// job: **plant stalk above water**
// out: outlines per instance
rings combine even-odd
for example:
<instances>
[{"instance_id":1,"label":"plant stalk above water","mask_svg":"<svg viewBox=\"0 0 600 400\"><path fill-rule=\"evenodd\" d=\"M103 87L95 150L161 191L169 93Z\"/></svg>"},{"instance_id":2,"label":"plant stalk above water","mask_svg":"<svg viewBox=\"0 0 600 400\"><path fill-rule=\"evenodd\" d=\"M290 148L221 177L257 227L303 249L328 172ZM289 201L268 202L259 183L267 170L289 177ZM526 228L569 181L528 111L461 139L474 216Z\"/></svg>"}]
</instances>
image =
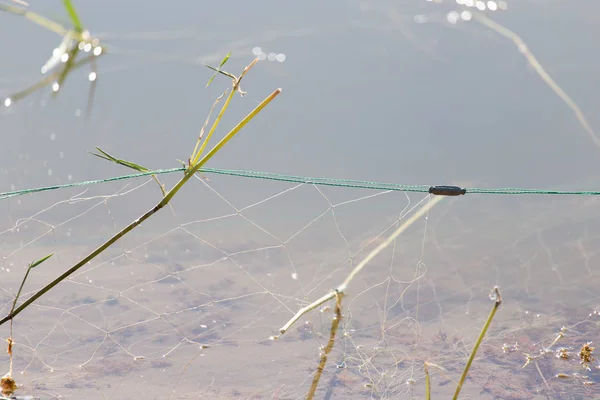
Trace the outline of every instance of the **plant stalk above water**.
<instances>
[{"instance_id":1,"label":"plant stalk above water","mask_svg":"<svg viewBox=\"0 0 600 400\"><path fill-rule=\"evenodd\" d=\"M31 304L54 287L101 253L117 241L153 215L169 203L171 199L175 196L184 184L199 171L202 166L207 162L226 144L251 120L278 95L281 93L281 89L277 89L268 96L253 110L247 115L217 143L214 147L195 163L191 163L184 173L184 176L164 196L156 205L113 236L100 246L51 282L37 292L18 307L11 312L0 321L0 325L12 319ZM241 81L250 68L256 64L257 60L256 58L233 83L234 92L238 89ZM211 131L215 130L220 120L220 118L213 123ZM222 116L230 103L226 103L223 107L220 114Z\"/></svg>"}]
</instances>

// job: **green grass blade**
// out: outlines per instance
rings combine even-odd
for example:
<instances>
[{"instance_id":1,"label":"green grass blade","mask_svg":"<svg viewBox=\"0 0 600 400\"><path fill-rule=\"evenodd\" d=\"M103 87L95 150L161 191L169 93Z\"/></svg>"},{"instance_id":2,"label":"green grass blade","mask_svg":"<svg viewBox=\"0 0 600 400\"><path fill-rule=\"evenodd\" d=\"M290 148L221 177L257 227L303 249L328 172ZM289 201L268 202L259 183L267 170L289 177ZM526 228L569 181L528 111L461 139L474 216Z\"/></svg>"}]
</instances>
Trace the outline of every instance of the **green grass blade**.
<instances>
[{"instance_id":1,"label":"green grass blade","mask_svg":"<svg viewBox=\"0 0 600 400\"><path fill-rule=\"evenodd\" d=\"M83 32L84 29L80 19L71 1L69 0L64 0L63 3L70 17L74 27L77 32L79 33Z\"/></svg>"},{"instance_id":2,"label":"green grass blade","mask_svg":"<svg viewBox=\"0 0 600 400\"><path fill-rule=\"evenodd\" d=\"M29 264L25 274L18 291L13 301L12 307L11 308L10 315L13 312L17 302L19 298L27 278L29 274L32 269L38 266L53 256L53 253Z\"/></svg>"},{"instance_id":3,"label":"green grass blade","mask_svg":"<svg viewBox=\"0 0 600 400\"><path fill-rule=\"evenodd\" d=\"M54 255L53 254L53 253L50 254L30 264L29 268L32 269L38 266L47 260Z\"/></svg>"},{"instance_id":4,"label":"green grass blade","mask_svg":"<svg viewBox=\"0 0 600 400\"><path fill-rule=\"evenodd\" d=\"M102 155L95 153L89 153L100 158L113 162L117 164L122 165L140 172L147 172L151 171L147 168L129 161L118 159L109 154L98 147L95 148L102 153Z\"/></svg>"},{"instance_id":5,"label":"green grass blade","mask_svg":"<svg viewBox=\"0 0 600 400\"><path fill-rule=\"evenodd\" d=\"M466 378L471 365L474 359L480 345L483 340L490 325L493 319L495 314L502 302L502 298L498 287L497 286L492 289L492 291L490 294L490 298L494 300L494 305L488 317L471 353L467 363L464 369L458 384L454 395L453 400L457 400Z\"/></svg>"},{"instance_id":6,"label":"green grass blade","mask_svg":"<svg viewBox=\"0 0 600 400\"><path fill-rule=\"evenodd\" d=\"M215 72L211 77L207 83L205 87L208 87L211 83L217 74L217 73L221 73L233 79L235 79L235 77L231 74L224 72L223 73L220 69L228 60L230 58L231 52L229 52L221 62L218 68L215 68L207 65L207 67L208 67L214 70Z\"/></svg>"},{"instance_id":7,"label":"green grass blade","mask_svg":"<svg viewBox=\"0 0 600 400\"><path fill-rule=\"evenodd\" d=\"M230 57L231 53L232 52L228 52L228 53L224 58L220 64L219 67L220 68L227 62Z\"/></svg>"},{"instance_id":8,"label":"green grass blade","mask_svg":"<svg viewBox=\"0 0 600 400\"><path fill-rule=\"evenodd\" d=\"M219 73L230 78L235 80L237 78L232 74L215 67L213 67L209 65L204 65L208 68L214 71L215 71L215 73L208 82L206 86L207 88L217 74L218 73Z\"/></svg>"},{"instance_id":9,"label":"green grass blade","mask_svg":"<svg viewBox=\"0 0 600 400\"><path fill-rule=\"evenodd\" d=\"M100 158L113 162L117 164L122 165L140 172L147 172L151 171L147 168L137 164L124 160L118 159L109 154L98 147L95 148L103 154L89 153ZM163 197L166 196L166 191L163 185L154 173L152 176L157 183L163 195Z\"/></svg>"}]
</instances>

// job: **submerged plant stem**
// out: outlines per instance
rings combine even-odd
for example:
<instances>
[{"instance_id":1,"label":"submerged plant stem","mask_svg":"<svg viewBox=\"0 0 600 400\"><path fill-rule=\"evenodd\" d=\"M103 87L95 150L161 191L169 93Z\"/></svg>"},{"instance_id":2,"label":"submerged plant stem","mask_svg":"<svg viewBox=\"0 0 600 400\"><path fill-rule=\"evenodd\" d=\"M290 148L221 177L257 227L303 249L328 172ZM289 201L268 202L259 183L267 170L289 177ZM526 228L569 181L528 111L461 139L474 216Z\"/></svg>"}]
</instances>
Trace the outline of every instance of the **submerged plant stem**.
<instances>
[{"instance_id":1,"label":"submerged plant stem","mask_svg":"<svg viewBox=\"0 0 600 400\"><path fill-rule=\"evenodd\" d=\"M350 273L338 288L326 294L309 305L302 308L280 329L280 334L283 334L304 315L317 307L341 294L345 294L346 288L358 273L376 256L393 242L396 237L397 237L409 227L417 220L428 212L436 204L443 199L443 196L437 196L428 202L409 218L393 233L362 260Z\"/></svg>"},{"instance_id":2,"label":"submerged plant stem","mask_svg":"<svg viewBox=\"0 0 600 400\"><path fill-rule=\"evenodd\" d=\"M311 400L313 399L328 358L328 356L332 349L335 343L335 338L340 322L342 318L341 307L342 294L337 294L336 299L335 316L333 319L330 332L330 337L327 345L324 349L322 353L320 362L315 373L311 386L307 395L307 400Z\"/></svg>"},{"instance_id":3,"label":"submerged plant stem","mask_svg":"<svg viewBox=\"0 0 600 400\"><path fill-rule=\"evenodd\" d=\"M430 400L431 398L431 385L430 380L429 367L427 363L426 362L424 366L425 378L425 387L426 391L425 398L426 400Z\"/></svg>"},{"instance_id":4,"label":"submerged plant stem","mask_svg":"<svg viewBox=\"0 0 600 400\"><path fill-rule=\"evenodd\" d=\"M481 332L470 355L470 356L463 372L460 379L454 395L453 400L457 400L471 365L474 359L478 349L492 321L497 310L502 302L502 298L498 287L495 287L491 290L495 298L495 303Z\"/></svg>"}]
</instances>

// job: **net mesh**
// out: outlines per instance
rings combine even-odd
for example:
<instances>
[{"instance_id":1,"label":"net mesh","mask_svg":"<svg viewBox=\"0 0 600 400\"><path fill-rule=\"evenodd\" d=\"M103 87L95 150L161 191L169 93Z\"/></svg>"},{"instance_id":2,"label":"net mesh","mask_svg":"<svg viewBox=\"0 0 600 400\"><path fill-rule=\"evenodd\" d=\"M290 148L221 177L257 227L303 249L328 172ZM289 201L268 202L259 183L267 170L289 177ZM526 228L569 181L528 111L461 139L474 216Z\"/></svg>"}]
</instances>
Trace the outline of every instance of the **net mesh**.
<instances>
[{"instance_id":1,"label":"net mesh","mask_svg":"<svg viewBox=\"0 0 600 400\"><path fill-rule=\"evenodd\" d=\"M310 313L277 340L271 338L297 310L340 284L352 268L419 206L430 200L428 195L271 182L254 183L254 202L244 193L224 195L219 187L231 188L245 178L219 176L191 181L185 197L197 199L198 207L184 207L176 201L39 299L13 321L14 363L18 378L31 393L106 398L161 398L246 397L301 398L311 382L319 356L328 340L333 311L331 302ZM597 201L568 199L537 201L515 197L507 212L486 213L494 199L475 196L447 199L385 249L351 284L344 305L340 334L326 370L320 391L331 398L371 396L382 398L424 394L424 361L432 366L433 394L448 395L454 386L490 309L489 291L495 284L500 286L505 300L474 363L465 393L481 398L528 398L549 388L588 396L592 372L581 367L579 352L595 329L597 305L595 259ZM28 205L29 196L3 200L11 215L1 231L3 312L7 315L28 263L52 252L53 257L32 271L22 294L23 300L130 222L127 211L147 208L161 193L152 179L140 178L127 183L106 183L56 202L57 193L34 194L36 205L48 201L41 211L32 212ZM569 385L556 377L560 374L570 374ZM562 220L561 209L577 210ZM562 331L564 338L551 345Z\"/></svg>"}]
</instances>

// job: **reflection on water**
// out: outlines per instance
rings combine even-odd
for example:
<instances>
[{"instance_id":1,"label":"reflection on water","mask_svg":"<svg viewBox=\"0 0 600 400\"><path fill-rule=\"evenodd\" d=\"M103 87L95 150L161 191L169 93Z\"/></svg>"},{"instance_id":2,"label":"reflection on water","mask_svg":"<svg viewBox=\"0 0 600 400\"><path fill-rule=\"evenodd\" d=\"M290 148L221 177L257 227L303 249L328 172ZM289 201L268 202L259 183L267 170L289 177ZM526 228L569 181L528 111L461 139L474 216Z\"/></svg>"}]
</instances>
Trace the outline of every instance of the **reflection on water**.
<instances>
[{"instance_id":1,"label":"reflection on water","mask_svg":"<svg viewBox=\"0 0 600 400\"><path fill-rule=\"evenodd\" d=\"M468 19L460 2L387 3L375 2L287 5L260 2L234 11L219 5L181 5L177 13L158 4L145 5L144 13L131 6L81 4L82 19L106 41L108 51L97 71L98 90L91 119L82 118L89 72L65 82L56 101L37 94L2 111L0 126L5 135L0 182L5 191L120 175L130 172L88 155L95 146L153 169L180 166L177 160L186 158L213 100L228 83L218 77L208 90L203 87L211 73L201 63L217 63L232 50L227 68L236 73L254 56L265 57L244 81L245 98L235 98L230 117L244 115L277 86L284 92L214 160L214 167L412 184L452 184L487 187L509 186L596 189L597 152L572 112L528 67L513 43ZM195 180L166 208L52 290L14 320L13 330L16 378L30 395L96 398L260 398L301 398L305 394L328 336L332 310L318 308L276 341L268 339L300 308L339 285L354 265L395 228L398 219L425 196L303 185L213 175L209 182ZM592 339L597 322L597 202L594 197L468 195L445 200L372 262L352 285L346 299L342 330L322 379L319 395L328 398L399 398L424 395L424 361L441 367L432 371L433 397L446 398L452 391L492 304L487 294L494 285L500 286L504 301L481 348L462 393L474 398L593 398L599 377L594 361L587 370L580 362L580 348ZM8 312L27 263L51 253L56 254L30 275L20 300L30 296L161 199L153 180L144 178L19 196L1 202L0 248L4 314ZM587 114L591 126L599 126L594 88L598 61L589 50L598 32L591 16L598 3L528 2L489 15L519 34L552 75ZM34 81L49 47L56 46L56 37L42 37L21 19L1 15L4 24L31 47L26 53L10 41L0 43L2 54L22 54L22 58L2 61L3 75L15 78L1 83L0 92L9 93ZM175 173L159 178L168 188L181 176Z\"/></svg>"}]
</instances>

